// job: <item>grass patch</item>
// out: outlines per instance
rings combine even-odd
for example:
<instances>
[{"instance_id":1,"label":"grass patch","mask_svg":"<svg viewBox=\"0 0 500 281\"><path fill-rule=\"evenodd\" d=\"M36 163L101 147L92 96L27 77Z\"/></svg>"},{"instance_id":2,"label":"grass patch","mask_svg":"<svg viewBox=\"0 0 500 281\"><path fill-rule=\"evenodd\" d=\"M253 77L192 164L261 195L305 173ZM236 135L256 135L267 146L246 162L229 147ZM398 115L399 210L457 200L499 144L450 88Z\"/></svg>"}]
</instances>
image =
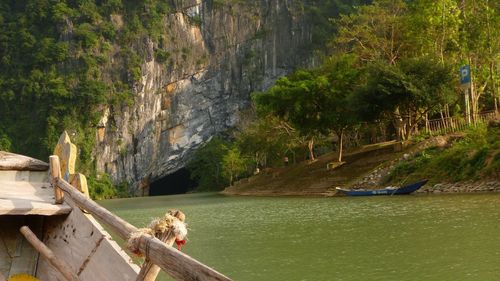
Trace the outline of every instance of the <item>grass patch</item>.
<instances>
[{"instance_id":1,"label":"grass patch","mask_svg":"<svg viewBox=\"0 0 500 281\"><path fill-rule=\"evenodd\" d=\"M453 182L471 180L477 180L484 177L498 177L500 169L500 155L499 150L500 146L498 125L492 125L488 127L485 125L478 125L477 127L467 130L465 136L461 139L456 141L446 148L440 149L435 147L427 149L415 155L415 157L396 166L387 178L387 182L411 181L426 178L434 182Z\"/></svg>"}]
</instances>

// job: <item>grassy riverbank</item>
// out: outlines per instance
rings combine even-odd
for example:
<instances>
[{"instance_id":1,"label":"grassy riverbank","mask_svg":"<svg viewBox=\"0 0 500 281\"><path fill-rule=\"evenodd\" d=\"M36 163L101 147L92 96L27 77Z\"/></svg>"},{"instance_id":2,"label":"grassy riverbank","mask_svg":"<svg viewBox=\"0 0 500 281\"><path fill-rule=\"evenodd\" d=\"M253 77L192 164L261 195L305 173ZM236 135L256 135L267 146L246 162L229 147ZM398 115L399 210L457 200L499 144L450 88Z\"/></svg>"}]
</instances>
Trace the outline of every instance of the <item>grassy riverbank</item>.
<instances>
[{"instance_id":1,"label":"grassy riverbank","mask_svg":"<svg viewBox=\"0 0 500 281\"><path fill-rule=\"evenodd\" d=\"M432 192L434 187L442 192L447 192L446 186L461 185L465 187L459 191L484 191L474 185L488 185L487 191L500 189L500 134L498 122L493 122L488 126L482 125L464 132L438 137L433 137L414 142L402 151L395 151L394 144L390 142L361 147L348 153L345 157L345 163L333 169L327 169L327 164L335 162L335 153L327 154L320 157L313 163L304 162L282 168L266 169L259 174L243 180L224 190L223 194L236 195L279 196L287 195L306 196L329 196L334 194L335 186L349 187L353 186L380 187L391 184L407 183L425 178L430 180L426 190Z\"/></svg>"}]
</instances>

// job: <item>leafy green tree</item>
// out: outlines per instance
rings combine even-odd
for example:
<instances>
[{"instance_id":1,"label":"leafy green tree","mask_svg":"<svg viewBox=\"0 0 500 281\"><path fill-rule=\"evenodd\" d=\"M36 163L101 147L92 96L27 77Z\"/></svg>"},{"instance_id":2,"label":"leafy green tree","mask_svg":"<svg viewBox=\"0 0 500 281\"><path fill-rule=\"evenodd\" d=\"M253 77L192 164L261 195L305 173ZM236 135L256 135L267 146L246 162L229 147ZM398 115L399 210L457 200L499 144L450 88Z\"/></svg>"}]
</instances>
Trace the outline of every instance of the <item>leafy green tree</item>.
<instances>
[{"instance_id":1,"label":"leafy green tree","mask_svg":"<svg viewBox=\"0 0 500 281\"><path fill-rule=\"evenodd\" d=\"M289 123L292 127L297 129L300 134L308 139L308 147L311 162L315 160L313 149L314 143L314 138L325 132L323 113L325 108L324 105L326 93L330 88L328 80L325 76L318 76L309 71L300 70L287 77L283 77L278 80L275 85L265 92L254 94L254 100L259 111L274 114Z\"/></svg>"},{"instance_id":2,"label":"leafy green tree","mask_svg":"<svg viewBox=\"0 0 500 281\"><path fill-rule=\"evenodd\" d=\"M343 15L337 20L338 28L338 34L331 43L332 48L341 50L347 52L353 52L359 57L361 61L368 62L377 60L381 60L393 65L404 55L409 46L405 22L405 16L408 8L406 2L402 0L375 0L371 5L359 6L356 12L348 15Z\"/></svg>"},{"instance_id":3,"label":"leafy green tree","mask_svg":"<svg viewBox=\"0 0 500 281\"><path fill-rule=\"evenodd\" d=\"M246 158L242 155L237 146L232 146L222 158L222 169L224 177L228 181L230 186L232 186L235 180L244 174L247 170L247 164L248 162Z\"/></svg>"},{"instance_id":4,"label":"leafy green tree","mask_svg":"<svg viewBox=\"0 0 500 281\"><path fill-rule=\"evenodd\" d=\"M228 182L224 176L223 167L223 159L229 150L228 143L224 141L219 137L215 137L198 149L190 161L187 166L191 174L192 179L198 182L198 190L220 190L226 186Z\"/></svg>"},{"instance_id":5,"label":"leafy green tree","mask_svg":"<svg viewBox=\"0 0 500 281\"><path fill-rule=\"evenodd\" d=\"M348 130L358 123L356 111L356 106L350 104L350 101L356 93L356 92L362 72L361 68L357 64L357 57L350 55L341 55L328 58L320 69L319 72L327 77L330 87L329 91L317 93L325 95L322 105L322 116L324 124L323 126L331 130L337 135L338 141L338 161L342 162L343 146L343 142L345 131Z\"/></svg>"},{"instance_id":6,"label":"leafy green tree","mask_svg":"<svg viewBox=\"0 0 500 281\"><path fill-rule=\"evenodd\" d=\"M261 168L276 164L282 163L283 157L288 153L295 155L296 150L303 145L304 141L300 136L297 131L284 121L273 115L261 115L251 122L235 131L234 135L238 146L241 152L253 159L254 165Z\"/></svg>"},{"instance_id":7,"label":"leafy green tree","mask_svg":"<svg viewBox=\"0 0 500 281\"><path fill-rule=\"evenodd\" d=\"M389 65L383 62L374 63L369 66L368 79L365 86L354 101L358 106L360 114L367 120L371 120L383 118L391 118L395 123L399 120L403 120L403 131L396 132L403 135L398 135L398 139L407 139L413 131L419 121L421 121L428 112L439 109L439 105L445 103L452 93L454 79L452 73L452 68L448 66L444 66L437 62L428 58L423 58L419 59L407 60L398 65Z\"/></svg>"},{"instance_id":8,"label":"leafy green tree","mask_svg":"<svg viewBox=\"0 0 500 281\"><path fill-rule=\"evenodd\" d=\"M500 8L498 1L482 0L468 0L461 3L463 25L461 31L461 54L462 63L471 65L472 82L471 85L471 112L474 117L479 113L480 107L480 98L485 92L490 92L494 99L496 105L498 98L498 87L500 80L500 76L498 66L500 59L499 51L500 47L500 16L498 12Z\"/></svg>"},{"instance_id":9,"label":"leafy green tree","mask_svg":"<svg viewBox=\"0 0 500 281\"><path fill-rule=\"evenodd\" d=\"M427 56L431 55L437 57L444 64L457 62L460 45L460 29L462 22L460 15L459 3L455 0L420 0L411 2L409 5L408 13L405 20L406 28L408 34L407 39L411 45L411 56L416 57Z\"/></svg>"},{"instance_id":10,"label":"leafy green tree","mask_svg":"<svg viewBox=\"0 0 500 281\"><path fill-rule=\"evenodd\" d=\"M10 151L12 147L12 145L11 141L6 134L1 134L0 137L0 150L5 151Z\"/></svg>"},{"instance_id":11,"label":"leafy green tree","mask_svg":"<svg viewBox=\"0 0 500 281\"><path fill-rule=\"evenodd\" d=\"M303 5L309 17L312 27L312 39L313 47L316 49L322 50L328 53L327 43L331 38L333 34L336 34L338 26L332 19L336 19L341 15L346 15L355 11L356 7L368 4L372 1L370 0L352 0L348 1L340 0L314 0L308 5L300 1L301 5Z\"/></svg>"}]
</instances>

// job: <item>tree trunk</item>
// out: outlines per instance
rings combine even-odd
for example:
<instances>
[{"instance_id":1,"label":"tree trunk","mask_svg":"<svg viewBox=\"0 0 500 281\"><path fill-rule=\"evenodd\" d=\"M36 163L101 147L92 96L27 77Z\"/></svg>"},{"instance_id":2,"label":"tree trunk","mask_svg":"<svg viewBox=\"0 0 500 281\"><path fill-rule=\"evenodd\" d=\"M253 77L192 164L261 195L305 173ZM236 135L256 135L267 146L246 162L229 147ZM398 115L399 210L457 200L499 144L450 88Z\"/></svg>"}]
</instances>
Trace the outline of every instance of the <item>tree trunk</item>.
<instances>
[{"instance_id":1,"label":"tree trunk","mask_svg":"<svg viewBox=\"0 0 500 281\"><path fill-rule=\"evenodd\" d=\"M339 133L338 131L337 134L339 140L338 157L338 162L342 162L343 146L343 141L344 129L341 129Z\"/></svg>"},{"instance_id":2,"label":"tree trunk","mask_svg":"<svg viewBox=\"0 0 500 281\"><path fill-rule=\"evenodd\" d=\"M428 112L426 112L425 115L425 122L426 132L429 133L430 133L430 126L428 116Z\"/></svg>"},{"instance_id":3,"label":"tree trunk","mask_svg":"<svg viewBox=\"0 0 500 281\"><path fill-rule=\"evenodd\" d=\"M397 141L399 141L403 140L404 136L404 122L401 117L401 115L398 108L397 107L394 113L394 126L396 130L396 133Z\"/></svg>"},{"instance_id":4,"label":"tree trunk","mask_svg":"<svg viewBox=\"0 0 500 281\"><path fill-rule=\"evenodd\" d=\"M308 142L308 147L310 159L311 162L315 160L313 148L314 146L314 138L311 138Z\"/></svg>"}]
</instances>

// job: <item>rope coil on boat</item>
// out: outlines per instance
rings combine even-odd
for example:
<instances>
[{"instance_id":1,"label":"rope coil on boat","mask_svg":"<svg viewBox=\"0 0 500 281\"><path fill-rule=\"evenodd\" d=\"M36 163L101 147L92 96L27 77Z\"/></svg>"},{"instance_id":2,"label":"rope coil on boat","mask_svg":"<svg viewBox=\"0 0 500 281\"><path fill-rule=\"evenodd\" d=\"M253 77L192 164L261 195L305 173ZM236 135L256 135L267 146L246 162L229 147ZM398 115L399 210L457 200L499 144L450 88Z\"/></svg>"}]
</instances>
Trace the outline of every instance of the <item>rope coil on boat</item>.
<instances>
[{"instance_id":1,"label":"rope coil on boat","mask_svg":"<svg viewBox=\"0 0 500 281\"><path fill-rule=\"evenodd\" d=\"M164 217L153 219L147 228L141 228L137 231L131 234L127 242L127 247L134 255L143 256L140 250L140 239L145 235L158 238L162 240L161 238L167 236L171 233L175 238L175 242L179 250L186 242L185 240L187 236L187 227L185 221L185 215L181 212L177 210L171 210L166 213ZM149 244L146 244L146 251L145 255L148 256Z\"/></svg>"}]
</instances>

